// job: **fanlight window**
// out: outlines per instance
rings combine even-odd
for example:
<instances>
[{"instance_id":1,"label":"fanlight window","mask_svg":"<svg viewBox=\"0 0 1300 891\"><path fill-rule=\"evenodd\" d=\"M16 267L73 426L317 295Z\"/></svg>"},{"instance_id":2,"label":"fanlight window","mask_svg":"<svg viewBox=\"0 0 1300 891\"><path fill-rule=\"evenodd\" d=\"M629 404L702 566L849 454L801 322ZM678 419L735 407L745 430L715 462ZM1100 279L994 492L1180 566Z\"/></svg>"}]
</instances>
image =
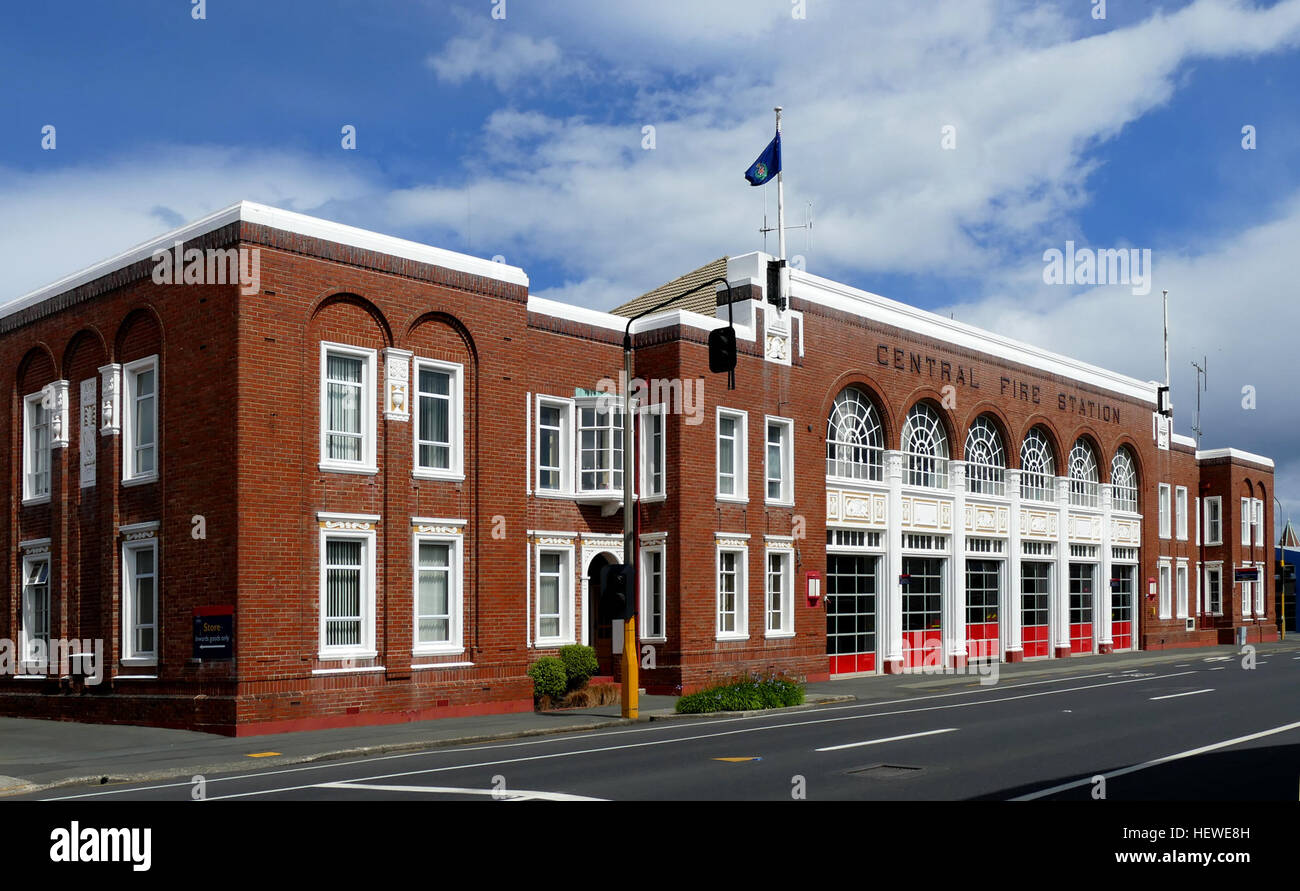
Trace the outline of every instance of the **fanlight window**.
<instances>
[{"instance_id":1,"label":"fanlight window","mask_svg":"<svg viewBox=\"0 0 1300 891\"><path fill-rule=\"evenodd\" d=\"M1026 435L1021 448L1021 497L1028 500L1049 501L1054 499L1053 486L1055 471L1055 460L1052 448L1046 437L1038 428L1034 428Z\"/></svg>"},{"instance_id":2,"label":"fanlight window","mask_svg":"<svg viewBox=\"0 0 1300 891\"><path fill-rule=\"evenodd\" d=\"M828 419L827 446L827 475L844 479L878 481L882 479L883 457L883 435L879 415L874 405L866 395L855 388L850 387L842 391L836 398Z\"/></svg>"},{"instance_id":3,"label":"fanlight window","mask_svg":"<svg viewBox=\"0 0 1300 891\"><path fill-rule=\"evenodd\" d=\"M966 440L964 452L967 463L967 488L973 494L1001 496L1005 494L1005 476L1006 458L1002 439L996 427L988 417L980 415L970 427Z\"/></svg>"},{"instance_id":4,"label":"fanlight window","mask_svg":"<svg viewBox=\"0 0 1300 891\"><path fill-rule=\"evenodd\" d=\"M1111 467L1111 477L1113 497L1113 506L1115 510L1137 512L1137 478L1133 459L1127 448L1121 447L1114 456Z\"/></svg>"},{"instance_id":5,"label":"fanlight window","mask_svg":"<svg viewBox=\"0 0 1300 891\"><path fill-rule=\"evenodd\" d=\"M906 455L907 467L907 485L935 488L946 488L948 484L948 443L945 430L936 412L926 403L917 403L908 414L902 430L902 448Z\"/></svg>"},{"instance_id":6,"label":"fanlight window","mask_svg":"<svg viewBox=\"0 0 1300 891\"><path fill-rule=\"evenodd\" d=\"M1070 502L1072 506L1098 507L1099 475L1095 452L1085 439L1079 438L1070 451L1069 467Z\"/></svg>"}]
</instances>

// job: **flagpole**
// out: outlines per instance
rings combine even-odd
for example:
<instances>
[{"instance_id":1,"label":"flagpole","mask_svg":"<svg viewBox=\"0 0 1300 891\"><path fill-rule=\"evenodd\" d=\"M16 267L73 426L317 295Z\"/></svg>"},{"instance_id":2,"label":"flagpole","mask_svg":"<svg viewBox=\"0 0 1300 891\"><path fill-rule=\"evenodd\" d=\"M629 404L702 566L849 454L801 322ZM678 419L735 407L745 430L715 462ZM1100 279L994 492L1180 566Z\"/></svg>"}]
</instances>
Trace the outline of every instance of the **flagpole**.
<instances>
[{"instance_id":1,"label":"flagpole","mask_svg":"<svg viewBox=\"0 0 1300 891\"><path fill-rule=\"evenodd\" d=\"M778 302L779 307L788 306L789 286L789 272L786 262L786 239L784 209L783 185L784 154L782 150L777 176L777 184L778 248L780 264L779 275L779 284L780 292ZM776 131L778 143L780 139L782 106L778 106L774 108L776 119Z\"/></svg>"}]
</instances>

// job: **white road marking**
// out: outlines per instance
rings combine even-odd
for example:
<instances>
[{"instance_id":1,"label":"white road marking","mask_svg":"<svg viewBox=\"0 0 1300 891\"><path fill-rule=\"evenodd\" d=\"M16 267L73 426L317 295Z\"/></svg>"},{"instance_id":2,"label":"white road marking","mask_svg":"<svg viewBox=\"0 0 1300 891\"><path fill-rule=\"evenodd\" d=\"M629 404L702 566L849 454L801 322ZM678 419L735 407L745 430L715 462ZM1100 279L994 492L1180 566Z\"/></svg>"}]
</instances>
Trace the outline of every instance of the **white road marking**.
<instances>
[{"instance_id":1,"label":"white road marking","mask_svg":"<svg viewBox=\"0 0 1300 891\"><path fill-rule=\"evenodd\" d=\"M1203 690L1192 691L1175 694L1171 694L1153 697L1150 697L1150 701L1154 701L1193 695L1208 692L1213 692L1214 688L1201 689Z\"/></svg>"},{"instance_id":2,"label":"white road marking","mask_svg":"<svg viewBox=\"0 0 1300 891\"><path fill-rule=\"evenodd\" d=\"M852 748L868 746L933 735L954 732L958 728L946 728L916 733L833 746L814 749L818 752L829 752Z\"/></svg>"},{"instance_id":3,"label":"white road marking","mask_svg":"<svg viewBox=\"0 0 1300 891\"><path fill-rule=\"evenodd\" d=\"M995 699L860 715L855 715L744 728L722 732L568 751L460 765L455 765L359 778L353 782L365 782L451 771L473 769L557 758L599 753L709 739L761 731L917 713L992 704L1064 693L1084 691L1146 680L1137 678L1079 687L1036 692ZM213 801L282 793L311 788L315 783L295 786L208 797L206 801ZM1162 676L1175 677L1196 673L1189 671Z\"/></svg>"},{"instance_id":4,"label":"white road marking","mask_svg":"<svg viewBox=\"0 0 1300 891\"><path fill-rule=\"evenodd\" d=\"M670 723L620 730L606 730L575 734L553 734L521 740L506 741L469 747L436 746L412 752L375 756L346 761L325 761L309 764L207 779L209 784L363 764L456 752L468 752L527 747L599 737L603 738L678 729ZM861 709L912 702L922 702L943 698L993 692L996 688L989 686L978 689L875 702L856 702L844 705L817 708L818 714L854 709ZM191 787L193 782L185 781L147 786L115 789L42 799L48 801L99 797L170 788ZM1003 691L1035 686L1108 677L1104 672L1002 686ZM690 726L714 726L767 719L774 715L761 715L697 721Z\"/></svg>"},{"instance_id":5,"label":"white road marking","mask_svg":"<svg viewBox=\"0 0 1300 891\"><path fill-rule=\"evenodd\" d=\"M397 792L490 796L503 800L585 801L607 801L605 799L562 793L506 789L497 790L454 787L382 785L342 782L316 784L313 788L351 789Z\"/></svg>"},{"instance_id":6,"label":"white road marking","mask_svg":"<svg viewBox=\"0 0 1300 891\"><path fill-rule=\"evenodd\" d=\"M1217 671L1226 670L1226 667L1222 666L1218 666L1220 667L1216 667L1208 669L1210 671Z\"/></svg>"},{"instance_id":7,"label":"white road marking","mask_svg":"<svg viewBox=\"0 0 1300 891\"><path fill-rule=\"evenodd\" d=\"M1179 760L1192 757L1254 740L1300 728L1300 721L1255 733L1181 752L1099 775L1107 780ZM1033 800L1055 794L1059 792L1088 785L1093 782L1093 776L1062 784L1012 799L1014 801L1024 801Z\"/></svg>"},{"instance_id":8,"label":"white road marking","mask_svg":"<svg viewBox=\"0 0 1300 891\"><path fill-rule=\"evenodd\" d=\"M1233 658L1233 656L1216 656L1212 657L1207 657L1202 661L1209 662L1214 662L1227 661Z\"/></svg>"}]
</instances>

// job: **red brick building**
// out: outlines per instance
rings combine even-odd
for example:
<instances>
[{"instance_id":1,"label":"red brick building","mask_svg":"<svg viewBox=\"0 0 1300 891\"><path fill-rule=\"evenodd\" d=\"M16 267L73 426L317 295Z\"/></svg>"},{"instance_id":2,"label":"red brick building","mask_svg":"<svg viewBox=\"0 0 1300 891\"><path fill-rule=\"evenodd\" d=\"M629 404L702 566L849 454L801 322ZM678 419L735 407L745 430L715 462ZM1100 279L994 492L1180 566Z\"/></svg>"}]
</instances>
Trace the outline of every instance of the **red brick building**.
<instances>
[{"instance_id":1,"label":"red brick building","mask_svg":"<svg viewBox=\"0 0 1300 891\"><path fill-rule=\"evenodd\" d=\"M0 423L5 504L0 534L11 560L1 578L0 712L84 720L151 723L239 734L532 708L528 664L568 642L591 643L612 674L617 633L588 592L600 567L622 555L622 403L608 393L622 366L623 317L531 297L523 270L244 202L0 308L0 379L11 404ZM730 281L741 354L735 391L707 370L707 335L724 321L713 291L633 323L638 433L627 463L637 475L641 638L648 690L689 690L743 670L781 670L811 677L1170 646L1275 638L1270 579L1236 583L1236 569L1265 565L1273 463L1234 449L1197 452L1155 412L1156 387L823 279L793 271L787 309L768 302L765 254L719 260L620 309L624 314L720 274Z\"/></svg>"}]
</instances>

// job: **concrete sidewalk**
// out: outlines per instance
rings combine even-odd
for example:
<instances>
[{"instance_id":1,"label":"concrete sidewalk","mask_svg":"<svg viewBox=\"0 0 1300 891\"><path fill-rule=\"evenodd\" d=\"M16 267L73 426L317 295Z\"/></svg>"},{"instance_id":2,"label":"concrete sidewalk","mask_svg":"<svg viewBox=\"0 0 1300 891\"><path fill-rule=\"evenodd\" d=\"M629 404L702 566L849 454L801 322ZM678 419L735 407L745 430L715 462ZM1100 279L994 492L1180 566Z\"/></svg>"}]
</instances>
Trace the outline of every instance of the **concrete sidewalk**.
<instances>
[{"instance_id":1,"label":"concrete sidewalk","mask_svg":"<svg viewBox=\"0 0 1300 891\"><path fill-rule=\"evenodd\" d=\"M597 729L628 724L617 705L561 712L507 714L233 738L191 731L132 726L87 724L34 719L0 718L0 796L27 793L47 788L85 786L172 779L183 782L193 775L267 768L281 765ZM1146 667L1167 668L1227 657L1224 665L1237 665L1241 657L1234 646L1203 649L1134 653L998 665L997 685L1045 681L1068 676L1118 672ZM808 704L854 700L866 702L913 698L980 686L981 676L971 673L871 676L808 684ZM642 722L672 717L676 696L640 696ZM1300 641L1289 640L1283 643L1255 645L1259 659L1300 654ZM681 720L698 720L716 716L682 716Z\"/></svg>"}]
</instances>

